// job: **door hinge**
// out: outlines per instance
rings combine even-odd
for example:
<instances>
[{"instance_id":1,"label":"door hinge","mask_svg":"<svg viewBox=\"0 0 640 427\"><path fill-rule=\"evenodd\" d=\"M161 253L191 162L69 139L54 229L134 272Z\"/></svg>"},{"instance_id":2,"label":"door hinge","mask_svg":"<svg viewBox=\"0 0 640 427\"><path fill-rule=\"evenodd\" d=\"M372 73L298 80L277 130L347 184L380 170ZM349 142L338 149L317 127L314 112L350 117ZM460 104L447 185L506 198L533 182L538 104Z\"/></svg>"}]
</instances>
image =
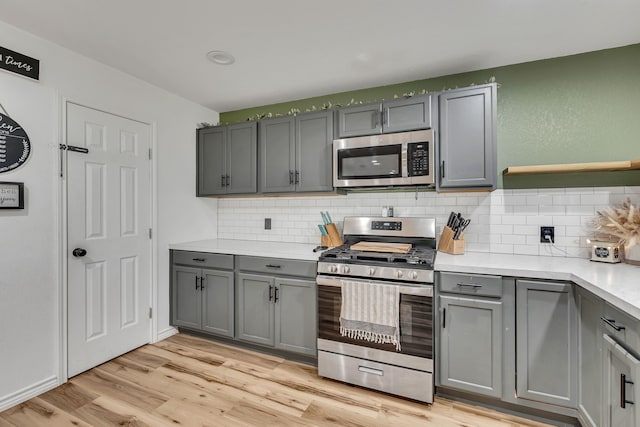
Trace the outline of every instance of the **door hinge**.
<instances>
[{"instance_id":1,"label":"door hinge","mask_svg":"<svg viewBox=\"0 0 640 427\"><path fill-rule=\"evenodd\" d=\"M148 150L148 157L150 161L152 158L152 150L150 147Z\"/></svg>"},{"instance_id":2,"label":"door hinge","mask_svg":"<svg viewBox=\"0 0 640 427\"><path fill-rule=\"evenodd\" d=\"M152 319L152 309L150 306L149 311L149 318Z\"/></svg>"},{"instance_id":3,"label":"door hinge","mask_svg":"<svg viewBox=\"0 0 640 427\"><path fill-rule=\"evenodd\" d=\"M149 238L150 239L152 239L152 228L149 228L148 232Z\"/></svg>"}]
</instances>

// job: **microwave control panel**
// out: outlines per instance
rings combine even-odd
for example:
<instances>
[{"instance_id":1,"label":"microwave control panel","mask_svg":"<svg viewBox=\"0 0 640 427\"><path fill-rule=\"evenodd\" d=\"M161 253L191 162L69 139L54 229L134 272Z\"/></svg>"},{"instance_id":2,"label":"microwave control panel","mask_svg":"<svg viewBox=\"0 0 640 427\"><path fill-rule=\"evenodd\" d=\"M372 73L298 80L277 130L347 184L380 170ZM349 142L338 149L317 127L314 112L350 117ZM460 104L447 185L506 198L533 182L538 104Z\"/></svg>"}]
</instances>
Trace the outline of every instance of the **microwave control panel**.
<instances>
[{"instance_id":1,"label":"microwave control panel","mask_svg":"<svg viewBox=\"0 0 640 427\"><path fill-rule=\"evenodd\" d=\"M427 142L422 143L408 143L408 164L408 177L417 176L424 176L429 175L429 146Z\"/></svg>"}]
</instances>

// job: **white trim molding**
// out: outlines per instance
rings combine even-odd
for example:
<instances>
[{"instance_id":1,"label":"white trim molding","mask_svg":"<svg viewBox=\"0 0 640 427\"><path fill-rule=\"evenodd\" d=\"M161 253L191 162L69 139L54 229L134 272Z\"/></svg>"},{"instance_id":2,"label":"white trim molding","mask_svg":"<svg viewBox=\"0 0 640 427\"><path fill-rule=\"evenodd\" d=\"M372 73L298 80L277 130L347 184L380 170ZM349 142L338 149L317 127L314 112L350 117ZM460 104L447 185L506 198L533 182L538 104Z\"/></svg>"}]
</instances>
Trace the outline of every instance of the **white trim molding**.
<instances>
[{"instance_id":1,"label":"white trim molding","mask_svg":"<svg viewBox=\"0 0 640 427\"><path fill-rule=\"evenodd\" d=\"M0 412L1 412L37 396L43 393L55 388L60 384L57 376L52 376L50 377L19 390L4 397L0 398Z\"/></svg>"}]
</instances>

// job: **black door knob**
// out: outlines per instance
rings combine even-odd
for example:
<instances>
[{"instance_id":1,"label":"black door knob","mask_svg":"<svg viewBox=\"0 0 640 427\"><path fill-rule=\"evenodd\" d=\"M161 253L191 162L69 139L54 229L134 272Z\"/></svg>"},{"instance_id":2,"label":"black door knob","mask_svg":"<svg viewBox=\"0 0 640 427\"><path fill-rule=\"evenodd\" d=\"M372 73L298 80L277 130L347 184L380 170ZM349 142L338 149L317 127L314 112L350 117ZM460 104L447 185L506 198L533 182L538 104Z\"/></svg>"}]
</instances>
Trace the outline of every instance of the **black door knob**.
<instances>
[{"instance_id":1,"label":"black door knob","mask_svg":"<svg viewBox=\"0 0 640 427\"><path fill-rule=\"evenodd\" d=\"M72 253L74 257L82 257L86 255L87 253L87 251L85 249L81 248L75 248Z\"/></svg>"}]
</instances>

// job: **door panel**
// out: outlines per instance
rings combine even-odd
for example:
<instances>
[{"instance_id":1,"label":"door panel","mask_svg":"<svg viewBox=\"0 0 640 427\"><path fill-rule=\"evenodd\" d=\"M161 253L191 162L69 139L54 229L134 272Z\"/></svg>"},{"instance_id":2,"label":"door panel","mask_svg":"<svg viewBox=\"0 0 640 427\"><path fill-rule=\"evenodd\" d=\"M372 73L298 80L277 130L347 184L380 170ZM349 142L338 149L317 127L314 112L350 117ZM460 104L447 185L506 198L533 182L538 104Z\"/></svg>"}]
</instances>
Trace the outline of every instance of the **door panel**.
<instances>
[{"instance_id":1,"label":"door panel","mask_svg":"<svg viewBox=\"0 0 640 427\"><path fill-rule=\"evenodd\" d=\"M274 305L272 302L274 291L274 277L245 274L239 273L238 278L238 339L270 346L274 346Z\"/></svg>"},{"instance_id":2,"label":"door panel","mask_svg":"<svg viewBox=\"0 0 640 427\"><path fill-rule=\"evenodd\" d=\"M174 266L173 286L174 286L172 302L173 317L172 324L176 326L181 326L195 328L200 328L202 307L201 306L201 293L199 285L201 270L196 268L178 266Z\"/></svg>"},{"instance_id":3,"label":"door panel","mask_svg":"<svg viewBox=\"0 0 640 427\"><path fill-rule=\"evenodd\" d=\"M203 280L202 309L202 329L217 334L230 337L234 336L233 320L234 310L234 293L233 272L227 272L203 269L202 274Z\"/></svg>"},{"instance_id":4,"label":"door panel","mask_svg":"<svg viewBox=\"0 0 640 427\"><path fill-rule=\"evenodd\" d=\"M276 333L276 348L311 355L316 355L317 329L316 300L316 288L315 281L284 279L277 278L275 284L278 290L278 298L276 302L276 317L275 321Z\"/></svg>"},{"instance_id":5,"label":"door panel","mask_svg":"<svg viewBox=\"0 0 640 427\"><path fill-rule=\"evenodd\" d=\"M67 103L67 145L87 148L89 153L67 151L68 255L68 375L72 376L148 342L150 334L150 321L146 314L150 305L151 242L147 232L150 226L150 164L147 154L151 141L150 127L142 123L77 105ZM86 256L76 257L70 253L76 248L86 249Z\"/></svg>"},{"instance_id":6,"label":"door panel","mask_svg":"<svg viewBox=\"0 0 640 427\"><path fill-rule=\"evenodd\" d=\"M293 116L275 119L260 121L260 190L263 192L284 192L293 191L295 188L293 177L295 172L295 159L294 155L295 145L295 133L294 128L295 124Z\"/></svg>"},{"instance_id":7,"label":"door panel","mask_svg":"<svg viewBox=\"0 0 640 427\"><path fill-rule=\"evenodd\" d=\"M301 115L296 118L296 156L299 175L299 182L296 186L296 192L332 191L333 187L332 180L332 151L333 111Z\"/></svg>"},{"instance_id":8,"label":"door panel","mask_svg":"<svg viewBox=\"0 0 640 427\"><path fill-rule=\"evenodd\" d=\"M203 129L199 131L198 138L198 185L197 190L198 195L205 195L226 194L225 180L226 170L226 127L219 128Z\"/></svg>"},{"instance_id":9,"label":"door panel","mask_svg":"<svg viewBox=\"0 0 640 427\"><path fill-rule=\"evenodd\" d=\"M228 170L229 180L226 192L235 194L244 193L255 193L257 190L257 124L254 122L246 124L244 123L237 125L229 126L227 130L228 144Z\"/></svg>"}]
</instances>

